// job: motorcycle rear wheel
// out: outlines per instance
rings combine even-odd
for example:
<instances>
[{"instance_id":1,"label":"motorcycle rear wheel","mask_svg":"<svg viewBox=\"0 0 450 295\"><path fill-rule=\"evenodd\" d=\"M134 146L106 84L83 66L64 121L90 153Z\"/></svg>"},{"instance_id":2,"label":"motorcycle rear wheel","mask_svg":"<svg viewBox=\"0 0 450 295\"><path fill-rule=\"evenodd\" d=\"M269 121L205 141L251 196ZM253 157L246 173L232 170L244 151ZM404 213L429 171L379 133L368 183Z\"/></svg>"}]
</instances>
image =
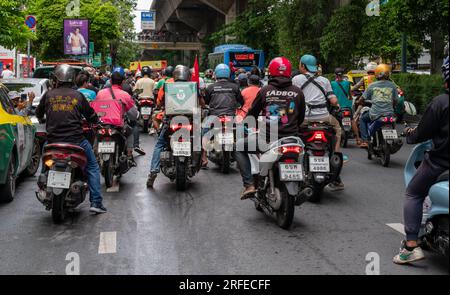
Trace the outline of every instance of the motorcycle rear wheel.
<instances>
[{"instance_id":1,"label":"motorcycle rear wheel","mask_svg":"<svg viewBox=\"0 0 450 295\"><path fill-rule=\"evenodd\" d=\"M187 177L186 164L179 161L176 161L176 180L175 178L176 185L176 189L179 191L185 191L187 186Z\"/></svg>"},{"instance_id":2,"label":"motorcycle rear wheel","mask_svg":"<svg viewBox=\"0 0 450 295\"><path fill-rule=\"evenodd\" d=\"M286 230L290 228L293 222L294 215L295 211L295 198L292 196L290 196L284 184L282 184L284 183L280 184L280 192L282 201L280 209L276 211L276 217L278 226Z\"/></svg>"},{"instance_id":3,"label":"motorcycle rear wheel","mask_svg":"<svg viewBox=\"0 0 450 295\"><path fill-rule=\"evenodd\" d=\"M50 196L52 200L52 219L55 224L59 224L63 222L66 214L64 205L65 199L65 195L68 193L66 189L61 194L57 196L52 193L52 196Z\"/></svg>"},{"instance_id":4,"label":"motorcycle rear wheel","mask_svg":"<svg viewBox=\"0 0 450 295\"><path fill-rule=\"evenodd\" d=\"M230 152L224 151L223 154L221 168L221 172L224 174L229 174L230 170L231 159L231 155Z\"/></svg>"},{"instance_id":5,"label":"motorcycle rear wheel","mask_svg":"<svg viewBox=\"0 0 450 295\"><path fill-rule=\"evenodd\" d=\"M149 122L151 121L147 120L144 120L143 123L143 133L148 133L149 131Z\"/></svg>"},{"instance_id":6,"label":"motorcycle rear wheel","mask_svg":"<svg viewBox=\"0 0 450 295\"><path fill-rule=\"evenodd\" d=\"M321 200L324 188L323 186L315 185L313 187L313 194L309 199L308 201L314 203L319 203Z\"/></svg>"},{"instance_id":7,"label":"motorcycle rear wheel","mask_svg":"<svg viewBox=\"0 0 450 295\"><path fill-rule=\"evenodd\" d=\"M390 157L391 153L390 152L390 148L388 144L384 143L383 146L381 155L380 160L381 158L381 163L383 167L388 167L390 163Z\"/></svg>"},{"instance_id":8,"label":"motorcycle rear wheel","mask_svg":"<svg viewBox=\"0 0 450 295\"><path fill-rule=\"evenodd\" d=\"M103 173L105 181L105 185L107 188L111 188L113 186L114 176L114 171L113 163L110 158L110 160L104 162L103 165Z\"/></svg>"}]
</instances>

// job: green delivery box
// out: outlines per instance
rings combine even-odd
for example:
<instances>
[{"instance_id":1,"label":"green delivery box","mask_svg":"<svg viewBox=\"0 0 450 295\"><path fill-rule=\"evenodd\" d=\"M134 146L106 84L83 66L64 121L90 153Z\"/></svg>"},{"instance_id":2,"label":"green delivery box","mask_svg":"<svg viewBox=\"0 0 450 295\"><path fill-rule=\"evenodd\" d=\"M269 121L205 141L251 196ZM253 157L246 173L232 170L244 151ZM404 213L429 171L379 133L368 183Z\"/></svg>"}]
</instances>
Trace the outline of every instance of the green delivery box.
<instances>
[{"instance_id":1,"label":"green delivery box","mask_svg":"<svg viewBox=\"0 0 450 295\"><path fill-rule=\"evenodd\" d=\"M165 83L165 107L166 115L192 115L197 112L198 104L197 87L197 83L193 82L178 82L174 83Z\"/></svg>"}]
</instances>

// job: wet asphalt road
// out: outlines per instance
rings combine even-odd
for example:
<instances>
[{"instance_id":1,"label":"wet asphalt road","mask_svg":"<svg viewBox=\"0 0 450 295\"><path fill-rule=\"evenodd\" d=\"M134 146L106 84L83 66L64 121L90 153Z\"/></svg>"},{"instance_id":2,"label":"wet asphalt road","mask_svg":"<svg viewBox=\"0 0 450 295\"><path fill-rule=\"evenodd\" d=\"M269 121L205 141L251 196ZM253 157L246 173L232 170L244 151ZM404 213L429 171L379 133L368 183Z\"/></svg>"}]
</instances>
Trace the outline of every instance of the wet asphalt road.
<instances>
[{"instance_id":1,"label":"wet asphalt road","mask_svg":"<svg viewBox=\"0 0 450 295\"><path fill-rule=\"evenodd\" d=\"M16 198L11 204L0 204L0 274L66 274L66 254L74 252L79 255L81 274L264 274L366 274L366 254L374 251L380 256L380 274L449 274L448 260L428 252L427 259L414 266L396 266L391 261L399 246L403 235L386 224L402 223L403 167L412 147L404 146L400 152L392 157L391 168L383 168L377 161L368 161L365 151L352 146L344 152L350 156L350 162L345 165L342 177L347 189L338 193L326 192L320 204L306 203L296 209L294 224L289 232L278 228L274 220L255 210L252 201L240 201L238 196L241 190L240 177L236 169L226 177L213 168L196 176L187 192L179 193L168 179L162 176L157 179L154 190L147 190L145 185L151 151L154 143L153 137L141 136L142 145L148 153L143 157L137 157L138 166L123 177L119 193L104 193L104 202L109 211L106 215L94 216L89 214L87 201L81 208L81 212L70 217L61 225L53 225L50 215L37 200L34 194L36 177L23 180L18 184Z\"/></svg>"}]
</instances>

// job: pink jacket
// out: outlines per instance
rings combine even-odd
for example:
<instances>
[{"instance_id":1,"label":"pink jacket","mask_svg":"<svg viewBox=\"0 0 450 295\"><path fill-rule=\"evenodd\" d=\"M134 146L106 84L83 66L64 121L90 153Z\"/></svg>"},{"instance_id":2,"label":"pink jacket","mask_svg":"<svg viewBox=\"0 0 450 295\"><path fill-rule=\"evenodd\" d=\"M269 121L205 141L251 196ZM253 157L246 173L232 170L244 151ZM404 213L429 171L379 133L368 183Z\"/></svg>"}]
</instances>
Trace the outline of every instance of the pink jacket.
<instances>
[{"instance_id":1,"label":"pink jacket","mask_svg":"<svg viewBox=\"0 0 450 295\"><path fill-rule=\"evenodd\" d=\"M111 94L111 90L108 88L101 90L97 95L96 99L91 102L91 106L95 111L100 118L103 123L118 126L124 126L124 115L135 106L134 101L129 94L122 90L120 86L116 85L112 85L112 89L115 96L116 100L114 100Z\"/></svg>"}]
</instances>

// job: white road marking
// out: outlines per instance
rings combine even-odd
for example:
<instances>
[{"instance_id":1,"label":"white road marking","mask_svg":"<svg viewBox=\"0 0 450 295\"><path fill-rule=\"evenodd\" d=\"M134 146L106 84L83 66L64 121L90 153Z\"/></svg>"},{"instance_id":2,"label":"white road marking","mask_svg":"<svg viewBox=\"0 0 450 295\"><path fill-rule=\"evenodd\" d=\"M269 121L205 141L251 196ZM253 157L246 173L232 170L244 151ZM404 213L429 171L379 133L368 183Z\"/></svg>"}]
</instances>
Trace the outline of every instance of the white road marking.
<instances>
[{"instance_id":1,"label":"white road marking","mask_svg":"<svg viewBox=\"0 0 450 295\"><path fill-rule=\"evenodd\" d=\"M385 224L390 227L396 231L402 234L402 235L406 235L404 229L404 225L401 223L387 223L389 224Z\"/></svg>"},{"instance_id":2,"label":"white road marking","mask_svg":"<svg viewBox=\"0 0 450 295\"><path fill-rule=\"evenodd\" d=\"M117 232L101 232L100 235L99 245L98 252L100 254L112 254L116 253L116 246Z\"/></svg>"}]
</instances>

